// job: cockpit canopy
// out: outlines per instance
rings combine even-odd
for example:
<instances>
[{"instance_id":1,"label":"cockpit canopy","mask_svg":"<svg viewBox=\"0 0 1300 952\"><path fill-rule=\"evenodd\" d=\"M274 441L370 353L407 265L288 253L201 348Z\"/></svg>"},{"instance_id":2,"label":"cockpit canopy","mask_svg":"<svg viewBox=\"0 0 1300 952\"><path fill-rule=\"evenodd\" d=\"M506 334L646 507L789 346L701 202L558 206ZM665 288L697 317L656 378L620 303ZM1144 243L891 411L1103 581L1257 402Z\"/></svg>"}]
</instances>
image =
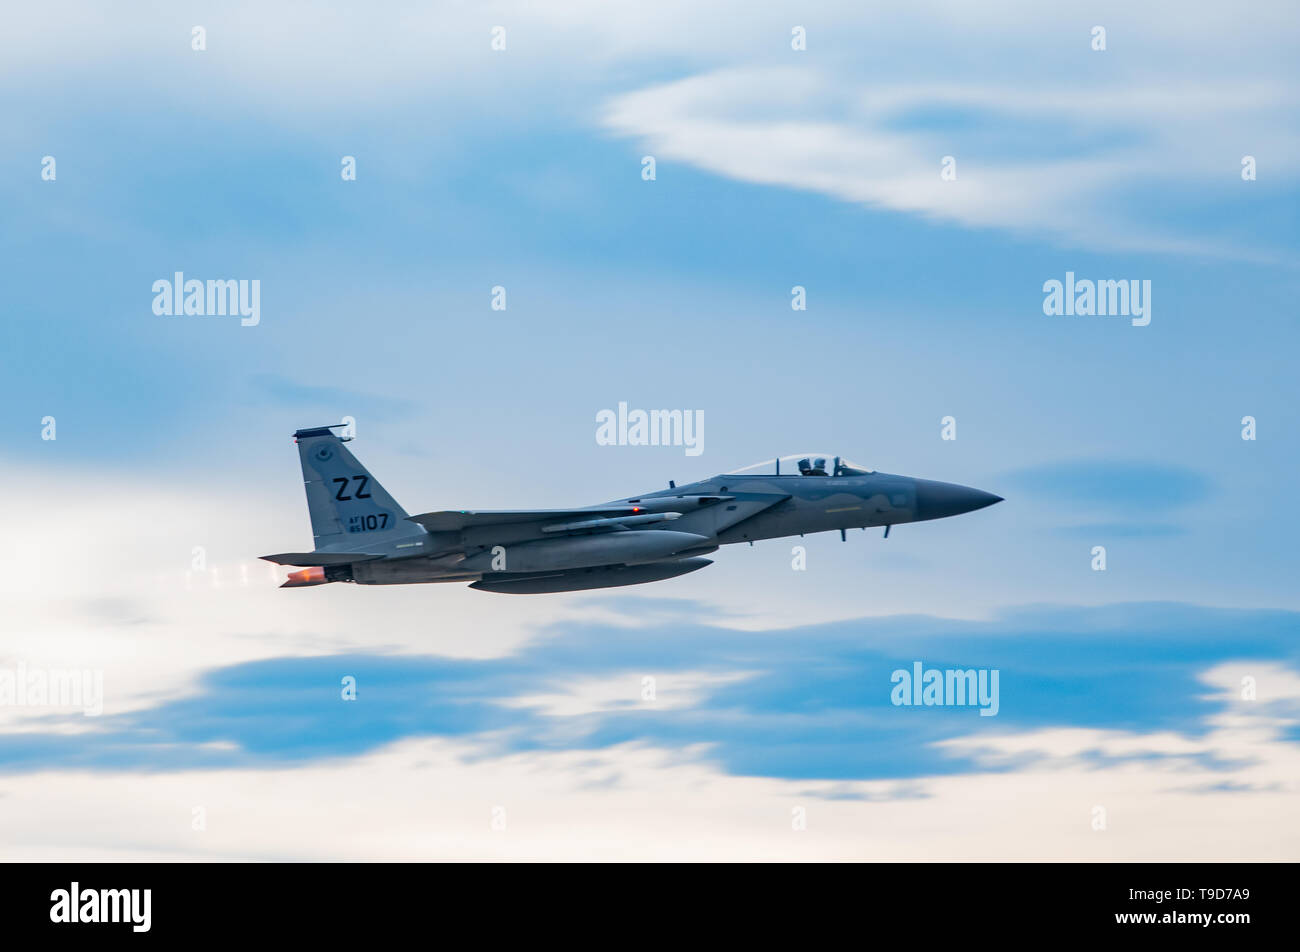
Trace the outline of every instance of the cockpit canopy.
<instances>
[{"instance_id":1,"label":"cockpit canopy","mask_svg":"<svg viewBox=\"0 0 1300 952\"><path fill-rule=\"evenodd\" d=\"M727 475L748 476L797 476L820 477L857 476L872 474L874 470L851 462L842 457L823 453L795 454L767 460L733 471Z\"/></svg>"}]
</instances>

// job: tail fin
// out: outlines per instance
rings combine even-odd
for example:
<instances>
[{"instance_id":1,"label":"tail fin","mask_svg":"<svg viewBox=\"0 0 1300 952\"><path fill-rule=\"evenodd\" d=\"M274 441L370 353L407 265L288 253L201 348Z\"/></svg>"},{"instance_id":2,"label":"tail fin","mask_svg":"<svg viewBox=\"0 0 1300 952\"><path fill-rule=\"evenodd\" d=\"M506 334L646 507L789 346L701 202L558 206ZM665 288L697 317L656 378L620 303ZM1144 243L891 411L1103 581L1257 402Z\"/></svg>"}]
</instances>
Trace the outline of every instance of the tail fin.
<instances>
[{"instance_id":1,"label":"tail fin","mask_svg":"<svg viewBox=\"0 0 1300 952\"><path fill-rule=\"evenodd\" d=\"M316 550L328 547L337 548L345 543L351 549L404 536L423 535L425 530L406 520L407 513L356 459L329 426L299 430L293 434L298 447Z\"/></svg>"}]
</instances>

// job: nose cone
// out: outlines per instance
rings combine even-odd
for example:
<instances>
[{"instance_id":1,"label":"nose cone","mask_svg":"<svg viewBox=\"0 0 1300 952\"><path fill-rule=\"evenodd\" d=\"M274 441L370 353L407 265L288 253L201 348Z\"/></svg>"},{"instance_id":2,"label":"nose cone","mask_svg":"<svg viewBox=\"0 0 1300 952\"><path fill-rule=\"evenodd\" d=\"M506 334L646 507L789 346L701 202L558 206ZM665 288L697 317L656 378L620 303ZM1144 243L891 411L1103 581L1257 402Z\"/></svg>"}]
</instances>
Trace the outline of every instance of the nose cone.
<instances>
[{"instance_id":1,"label":"nose cone","mask_svg":"<svg viewBox=\"0 0 1300 952\"><path fill-rule=\"evenodd\" d=\"M922 521L943 518L978 510L1002 501L1003 497L961 485L918 479L916 483L916 521Z\"/></svg>"}]
</instances>

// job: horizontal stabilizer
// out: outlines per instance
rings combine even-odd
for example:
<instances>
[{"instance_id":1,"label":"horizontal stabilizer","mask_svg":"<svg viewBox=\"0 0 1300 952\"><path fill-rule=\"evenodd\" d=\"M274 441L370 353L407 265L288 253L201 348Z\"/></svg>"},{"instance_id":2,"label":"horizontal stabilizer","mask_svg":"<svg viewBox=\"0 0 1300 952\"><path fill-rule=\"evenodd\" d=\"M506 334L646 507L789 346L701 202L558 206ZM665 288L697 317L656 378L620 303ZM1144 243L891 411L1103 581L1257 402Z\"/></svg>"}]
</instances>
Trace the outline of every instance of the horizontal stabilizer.
<instances>
[{"instance_id":1,"label":"horizontal stabilizer","mask_svg":"<svg viewBox=\"0 0 1300 952\"><path fill-rule=\"evenodd\" d=\"M263 556L259 558L276 564L307 567L318 566L335 566L375 560L385 558L382 554L318 552L309 552L305 553L285 553Z\"/></svg>"}]
</instances>

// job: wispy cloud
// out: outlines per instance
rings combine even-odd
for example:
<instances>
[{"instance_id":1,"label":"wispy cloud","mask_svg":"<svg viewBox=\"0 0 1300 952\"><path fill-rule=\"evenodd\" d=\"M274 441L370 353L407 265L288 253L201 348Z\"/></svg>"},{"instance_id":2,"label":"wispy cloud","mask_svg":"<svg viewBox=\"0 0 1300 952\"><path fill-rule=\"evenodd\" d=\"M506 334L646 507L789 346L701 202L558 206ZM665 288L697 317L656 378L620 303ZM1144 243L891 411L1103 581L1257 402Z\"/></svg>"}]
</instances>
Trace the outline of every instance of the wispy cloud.
<instances>
[{"instance_id":1,"label":"wispy cloud","mask_svg":"<svg viewBox=\"0 0 1300 952\"><path fill-rule=\"evenodd\" d=\"M1188 210L1196 208L1207 190L1221 196L1241 187L1236 160L1217 145L1225 140L1267 153L1278 174L1294 182L1300 167L1300 140L1288 129L1296 98L1283 83L1229 77L1226 87L1197 82L1155 86L1111 79L1088 82L1014 84L867 81L816 67L791 66L720 69L622 95L610 103L603 122L614 134L634 138L658 159L679 161L746 182L819 192L842 200L976 228L1000 228L1103 249L1239 255L1258 249L1231 249L1208 228L1197 235L1158 217L1138 192L1152 190ZM953 158L954 178L941 177L945 156Z\"/></svg>"}]
</instances>

